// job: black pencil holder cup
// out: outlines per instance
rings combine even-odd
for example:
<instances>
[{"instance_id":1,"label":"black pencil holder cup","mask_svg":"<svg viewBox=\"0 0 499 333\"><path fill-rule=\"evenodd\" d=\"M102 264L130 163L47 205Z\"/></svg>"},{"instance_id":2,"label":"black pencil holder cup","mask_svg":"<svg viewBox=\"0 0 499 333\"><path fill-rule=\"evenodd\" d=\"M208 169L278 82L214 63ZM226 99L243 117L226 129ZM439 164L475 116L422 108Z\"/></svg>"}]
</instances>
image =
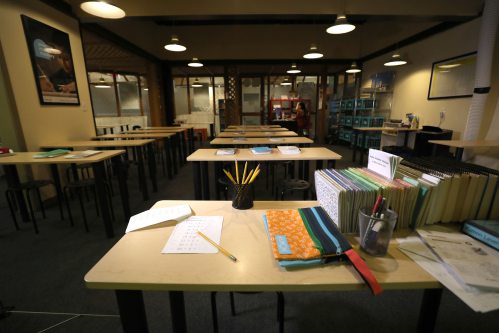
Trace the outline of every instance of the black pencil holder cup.
<instances>
[{"instance_id":1,"label":"black pencil holder cup","mask_svg":"<svg viewBox=\"0 0 499 333\"><path fill-rule=\"evenodd\" d=\"M243 209L248 209L253 207L253 193L251 184L233 184L233 194L232 207L238 209L245 210Z\"/></svg>"}]
</instances>

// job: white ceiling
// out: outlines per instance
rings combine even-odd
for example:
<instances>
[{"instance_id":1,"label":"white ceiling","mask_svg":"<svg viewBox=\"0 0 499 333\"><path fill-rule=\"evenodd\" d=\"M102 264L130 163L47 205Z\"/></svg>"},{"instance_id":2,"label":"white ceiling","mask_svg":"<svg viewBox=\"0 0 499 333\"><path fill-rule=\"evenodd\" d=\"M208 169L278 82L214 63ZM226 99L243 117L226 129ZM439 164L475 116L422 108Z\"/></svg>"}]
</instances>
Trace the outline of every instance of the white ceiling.
<instances>
[{"instance_id":1,"label":"white ceiling","mask_svg":"<svg viewBox=\"0 0 499 333\"><path fill-rule=\"evenodd\" d=\"M445 22L465 22L480 15L484 0L328 0L122 0L112 0L114 4L125 10L127 17L117 20L108 20L90 16L79 9L80 0L65 0L84 25L95 23L135 45L160 60L186 61L194 57L204 60L217 60L280 59L304 61L302 56L312 43L316 43L324 55L324 59L332 61L358 59L388 47L396 47L401 41ZM353 21L357 23L357 29L345 35L331 35L326 33L326 28L332 24L336 15L343 12ZM176 35L187 48L186 52L177 53L166 51L163 47L170 39L172 34Z\"/></svg>"}]
</instances>

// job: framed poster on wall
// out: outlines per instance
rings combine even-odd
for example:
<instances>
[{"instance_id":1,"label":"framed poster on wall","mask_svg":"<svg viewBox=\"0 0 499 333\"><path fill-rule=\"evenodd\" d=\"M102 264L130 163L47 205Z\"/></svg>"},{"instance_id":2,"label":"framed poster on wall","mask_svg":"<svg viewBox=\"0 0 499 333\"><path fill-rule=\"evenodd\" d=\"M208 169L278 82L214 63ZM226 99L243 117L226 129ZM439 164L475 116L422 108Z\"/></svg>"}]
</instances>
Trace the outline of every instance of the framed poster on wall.
<instances>
[{"instance_id":1,"label":"framed poster on wall","mask_svg":"<svg viewBox=\"0 0 499 333\"><path fill-rule=\"evenodd\" d=\"M78 105L80 104L70 45L69 36L68 34L24 15L21 15L24 30L32 65L39 98L41 104L58 105Z\"/></svg>"},{"instance_id":2,"label":"framed poster on wall","mask_svg":"<svg viewBox=\"0 0 499 333\"><path fill-rule=\"evenodd\" d=\"M428 94L428 99L441 99L448 98L471 97L473 93L475 77L476 52L475 52L435 62L432 65L432 69Z\"/></svg>"}]
</instances>

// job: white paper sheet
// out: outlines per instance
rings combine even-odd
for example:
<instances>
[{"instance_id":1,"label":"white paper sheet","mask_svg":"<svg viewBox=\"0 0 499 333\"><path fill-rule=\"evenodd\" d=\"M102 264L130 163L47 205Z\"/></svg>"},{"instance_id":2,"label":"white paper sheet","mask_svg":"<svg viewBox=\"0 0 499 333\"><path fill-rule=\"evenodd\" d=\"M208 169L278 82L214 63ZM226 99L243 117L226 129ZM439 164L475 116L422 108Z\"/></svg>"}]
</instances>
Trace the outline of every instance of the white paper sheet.
<instances>
[{"instance_id":1,"label":"white paper sheet","mask_svg":"<svg viewBox=\"0 0 499 333\"><path fill-rule=\"evenodd\" d=\"M401 157L385 152L375 149L369 149L368 160L368 169L369 169L381 175L390 179L393 179L398 165L402 159Z\"/></svg>"},{"instance_id":2,"label":"white paper sheet","mask_svg":"<svg viewBox=\"0 0 499 333\"><path fill-rule=\"evenodd\" d=\"M220 244L221 234L223 222L223 216L192 216L182 222L176 225L166 244L161 253L217 253L219 250L203 238L196 232L200 231L217 244Z\"/></svg>"},{"instance_id":3,"label":"white paper sheet","mask_svg":"<svg viewBox=\"0 0 499 333\"><path fill-rule=\"evenodd\" d=\"M475 311L480 312L488 312L494 310L499 309L499 292L486 291L470 286L464 285L457 281L446 269L439 259L423 242L420 238L416 236L405 238L396 239L399 243L399 249L418 264L458 297L466 304Z\"/></svg>"},{"instance_id":4,"label":"white paper sheet","mask_svg":"<svg viewBox=\"0 0 499 333\"><path fill-rule=\"evenodd\" d=\"M190 206L188 204L179 205L170 207L162 208L151 209L135 215L130 218L129 223L125 232L127 233L133 231L145 228L162 222L169 221L174 221L178 222L190 216L192 213Z\"/></svg>"}]
</instances>

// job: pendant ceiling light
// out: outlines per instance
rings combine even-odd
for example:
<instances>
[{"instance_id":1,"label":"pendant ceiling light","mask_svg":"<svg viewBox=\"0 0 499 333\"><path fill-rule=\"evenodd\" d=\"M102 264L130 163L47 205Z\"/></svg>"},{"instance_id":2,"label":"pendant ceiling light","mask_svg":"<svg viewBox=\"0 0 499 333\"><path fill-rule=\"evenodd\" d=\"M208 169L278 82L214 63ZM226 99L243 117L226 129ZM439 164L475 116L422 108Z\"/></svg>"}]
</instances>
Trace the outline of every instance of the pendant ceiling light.
<instances>
[{"instance_id":1,"label":"pendant ceiling light","mask_svg":"<svg viewBox=\"0 0 499 333\"><path fill-rule=\"evenodd\" d=\"M346 73L357 73L361 72L361 70L357 65L355 61L354 62L353 61L351 65L346 71Z\"/></svg>"},{"instance_id":2,"label":"pendant ceiling light","mask_svg":"<svg viewBox=\"0 0 499 333\"><path fill-rule=\"evenodd\" d=\"M352 31L356 28L355 25L348 23L348 22L345 15L341 14L342 15L338 15L333 26L329 27L326 31L330 34L342 34L347 33Z\"/></svg>"},{"instance_id":3,"label":"pendant ceiling light","mask_svg":"<svg viewBox=\"0 0 499 333\"><path fill-rule=\"evenodd\" d=\"M199 58L193 58L191 62L189 63L188 64L189 67L203 67L203 64L197 59Z\"/></svg>"},{"instance_id":4,"label":"pendant ceiling light","mask_svg":"<svg viewBox=\"0 0 499 333\"><path fill-rule=\"evenodd\" d=\"M164 48L169 51L176 52L182 52L186 50L186 47L180 44L179 45L179 40L177 36L176 35L172 35L172 37L170 43L165 45Z\"/></svg>"},{"instance_id":5,"label":"pendant ceiling light","mask_svg":"<svg viewBox=\"0 0 499 333\"><path fill-rule=\"evenodd\" d=\"M281 83L282 86L289 86L293 84L287 79L289 78L284 78L284 79Z\"/></svg>"},{"instance_id":6,"label":"pendant ceiling light","mask_svg":"<svg viewBox=\"0 0 499 333\"><path fill-rule=\"evenodd\" d=\"M110 88L111 86L108 82L107 83L103 77L101 77L95 85L94 83L94 87L97 88Z\"/></svg>"},{"instance_id":7,"label":"pendant ceiling light","mask_svg":"<svg viewBox=\"0 0 499 333\"><path fill-rule=\"evenodd\" d=\"M302 56L307 59L315 59L322 58L323 56L323 54L319 52L317 46L313 44L312 44L309 50L309 52Z\"/></svg>"},{"instance_id":8,"label":"pendant ceiling light","mask_svg":"<svg viewBox=\"0 0 499 333\"><path fill-rule=\"evenodd\" d=\"M404 60L400 55L401 54L393 54L390 59L390 60L385 63L384 62L384 66L392 67L393 66L399 66L407 64L407 61Z\"/></svg>"},{"instance_id":9,"label":"pendant ceiling light","mask_svg":"<svg viewBox=\"0 0 499 333\"><path fill-rule=\"evenodd\" d=\"M287 70L287 73L292 74L297 74L301 72L301 70L297 68L296 63L293 63L291 66L291 68Z\"/></svg>"},{"instance_id":10,"label":"pendant ceiling light","mask_svg":"<svg viewBox=\"0 0 499 333\"><path fill-rule=\"evenodd\" d=\"M192 84L191 86L194 87L201 87L203 86L197 77Z\"/></svg>"},{"instance_id":11,"label":"pendant ceiling light","mask_svg":"<svg viewBox=\"0 0 499 333\"><path fill-rule=\"evenodd\" d=\"M105 1L87 1L80 4L80 8L84 11L92 15L97 16L102 18L115 19L119 19L125 17L126 14L125 11L118 7Z\"/></svg>"}]
</instances>

